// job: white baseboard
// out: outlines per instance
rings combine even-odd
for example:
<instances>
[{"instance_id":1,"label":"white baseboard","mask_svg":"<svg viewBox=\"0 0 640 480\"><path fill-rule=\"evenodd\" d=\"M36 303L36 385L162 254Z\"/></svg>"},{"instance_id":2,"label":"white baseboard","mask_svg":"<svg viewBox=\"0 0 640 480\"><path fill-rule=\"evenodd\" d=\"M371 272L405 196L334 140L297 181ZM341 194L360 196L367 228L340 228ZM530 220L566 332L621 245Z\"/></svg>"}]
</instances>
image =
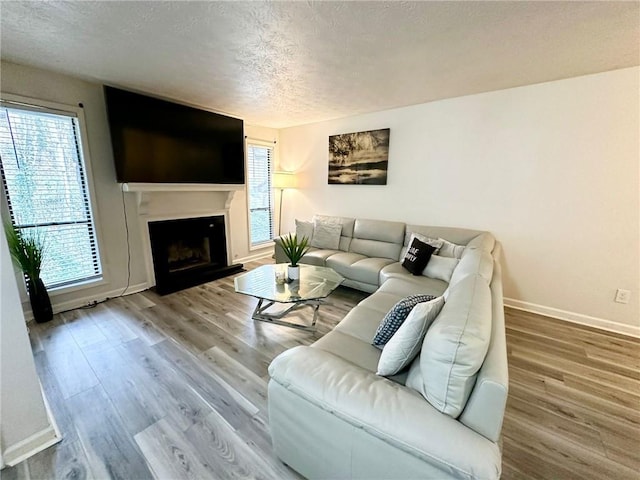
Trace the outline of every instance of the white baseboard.
<instances>
[{"instance_id":1,"label":"white baseboard","mask_svg":"<svg viewBox=\"0 0 640 480\"><path fill-rule=\"evenodd\" d=\"M504 298L504 305L511 308L524 311L538 314L587 326L630 336L640 338L640 326L627 325L608 320L577 313L544 306L536 304L508 298Z\"/></svg>"},{"instance_id":2,"label":"white baseboard","mask_svg":"<svg viewBox=\"0 0 640 480\"><path fill-rule=\"evenodd\" d=\"M51 410L45 394L41 386L42 395L49 423L47 427L16 444L9 447L2 453L2 459L5 465L10 466L14 466L32 456L61 441L62 436Z\"/></svg>"},{"instance_id":3,"label":"white baseboard","mask_svg":"<svg viewBox=\"0 0 640 480\"><path fill-rule=\"evenodd\" d=\"M251 255L241 258L234 259L234 262L239 263L245 263L273 256L274 253L272 249L270 251L258 253L253 255Z\"/></svg>"},{"instance_id":4,"label":"white baseboard","mask_svg":"<svg viewBox=\"0 0 640 480\"><path fill-rule=\"evenodd\" d=\"M86 306L94 303L99 303L110 298L113 298L125 295L129 295L143 291L148 289L151 286L146 282L129 286L126 291L122 288L112 290L95 295L76 298L62 302L58 302L52 301L52 306L54 314ZM26 320L29 321L33 320L33 315L28 301L23 304L23 308Z\"/></svg>"}]
</instances>

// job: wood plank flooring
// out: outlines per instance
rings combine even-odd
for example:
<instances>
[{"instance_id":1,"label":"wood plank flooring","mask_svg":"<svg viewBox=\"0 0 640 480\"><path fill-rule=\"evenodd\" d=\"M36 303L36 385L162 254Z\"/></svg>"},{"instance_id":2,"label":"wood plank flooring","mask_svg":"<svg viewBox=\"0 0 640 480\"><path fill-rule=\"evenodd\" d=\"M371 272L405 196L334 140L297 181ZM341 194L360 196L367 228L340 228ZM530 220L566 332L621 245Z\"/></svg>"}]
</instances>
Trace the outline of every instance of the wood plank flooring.
<instances>
[{"instance_id":1,"label":"wood plank flooring","mask_svg":"<svg viewBox=\"0 0 640 480\"><path fill-rule=\"evenodd\" d=\"M503 478L564 479L640 479L640 371L638 367L640 359L640 340L519 311L507 309L507 341L509 361L510 385L509 396L503 431Z\"/></svg>"},{"instance_id":2,"label":"wood plank flooring","mask_svg":"<svg viewBox=\"0 0 640 480\"><path fill-rule=\"evenodd\" d=\"M92 309L81 309L60 314L47 324L31 324L31 339L39 375L64 438L62 442L1 473L2 479L237 479L248 478L287 479L300 477L274 456L268 430L267 397L268 365L275 356L293 346L312 343L332 328L366 294L342 287L330 297L331 305L322 307L316 334L250 320L256 300L233 292L233 277L229 277L160 298L151 291L111 300ZM640 340L507 309L507 339L510 367L510 393L503 431L503 479L640 479ZM248 264L249 269L267 261Z\"/></svg>"}]
</instances>

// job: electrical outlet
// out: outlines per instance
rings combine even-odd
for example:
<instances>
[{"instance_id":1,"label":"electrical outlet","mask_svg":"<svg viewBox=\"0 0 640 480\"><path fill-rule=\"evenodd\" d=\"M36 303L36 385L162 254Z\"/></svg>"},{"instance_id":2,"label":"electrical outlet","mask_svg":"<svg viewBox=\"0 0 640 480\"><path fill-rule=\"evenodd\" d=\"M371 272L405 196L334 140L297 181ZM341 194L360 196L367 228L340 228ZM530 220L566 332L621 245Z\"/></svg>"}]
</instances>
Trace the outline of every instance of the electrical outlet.
<instances>
[{"instance_id":1,"label":"electrical outlet","mask_svg":"<svg viewBox=\"0 0 640 480\"><path fill-rule=\"evenodd\" d=\"M621 289L617 289L615 298L615 302L624 304L628 304L630 299L631 292L628 290Z\"/></svg>"}]
</instances>

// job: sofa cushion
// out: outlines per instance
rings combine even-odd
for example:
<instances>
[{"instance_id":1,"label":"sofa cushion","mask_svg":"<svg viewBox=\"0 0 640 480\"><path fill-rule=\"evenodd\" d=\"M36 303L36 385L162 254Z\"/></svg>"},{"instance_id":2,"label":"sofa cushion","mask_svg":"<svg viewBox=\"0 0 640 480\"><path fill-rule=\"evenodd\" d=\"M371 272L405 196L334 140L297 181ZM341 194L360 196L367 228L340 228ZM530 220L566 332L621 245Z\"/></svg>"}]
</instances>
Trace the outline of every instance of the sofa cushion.
<instances>
[{"instance_id":1,"label":"sofa cushion","mask_svg":"<svg viewBox=\"0 0 640 480\"><path fill-rule=\"evenodd\" d=\"M401 265L413 275L421 275L432 255L437 248L428 244L415 237L409 247Z\"/></svg>"},{"instance_id":2,"label":"sofa cushion","mask_svg":"<svg viewBox=\"0 0 640 480\"><path fill-rule=\"evenodd\" d=\"M311 246L319 248L335 250L339 248L340 242L340 235L342 228L340 224L329 224L316 222L314 225L313 236L311 240Z\"/></svg>"},{"instance_id":3,"label":"sofa cushion","mask_svg":"<svg viewBox=\"0 0 640 480\"><path fill-rule=\"evenodd\" d=\"M419 360L412 364L407 381L407 386L416 389L438 410L455 418L460 415L465 406L475 382L478 371L482 365L488 349L491 335L491 320L492 310L491 293L487 282L479 275L468 275L450 289L448 298L442 310L427 332L423 344Z\"/></svg>"},{"instance_id":4,"label":"sofa cushion","mask_svg":"<svg viewBox=\"0 0 640 480\"><path fill-rule=\"evenodd\" d=\"M446 282L438 279L430 278L423 276L414 276L405 270L399 262L395 262L383 268L380 273L380 280L381 288L377 291L382 291L395 294L401 297L411 294L426 293L436 296L442 295L448 286Z\"/></svg>"},{"instance_id":5,"label":"sofa cushion","mask_svg":"<svg viewBox=\"0 0 640 480\"><path fill-rule=\"evenodd\" d=\"M491 233L485 232L471 240L467 245L467 249L478 249L483 250L490 253L493 249L495 245L495 239Z\"/></svg>"},{"instance_id":6,"label":"sofa cushion","mask_svg":"<svg viewBox=\"0 0 640 480\"><path fill-rule=\"evenodd\" d=\"M345 277L349 279L374 285L378 285L380 271L387 265L394 262L393 260L384 258L368 258L364 255L345 252L341 252L326 258L326 265Z\"/></svg>"},{"instance_id":7,"label":"sofa cushion","mask_svg":"<svg viewBox=\"0 0 640 480\"><path fill-rule=\"evenodd\" d=\"M321 249L313 248L302 257L301 263L320 266L325 266L326 260L329 257L340 252L337 250Z\"/></svg>"},{"instance_id":8,"label":"sofa cushion","mask_svg":"<svg viewBox=\"0 0 640 480\"><path fill-rule=\"evenodd\" d=\"M409 315L412 310L418 303L427 302L436 298L430 295L419 294L406 297L396 303L383 318L371 343L376 347L381 348L386 344L397 331Z\"/></svg>"},{"instance_id":9,"label":"sofa cushion","mask_svg":"<svg viewBox=\"0 0 640 480\"><path fill-rule=\"evenodd\" d=\"M370 257L388 258L394 260L398 260L402 245L402 241L404 234L404 223L373 220L362 220L358 219L355 223L354 232L354 236L349 249L352 252L361 254Z\"/></svg>"},{"instance_id":10,"label":"sofa cushion","mask_svg":"<svg viewBox=\"0 0 640 480\"><path fill-rule=\"evenodd\" d=\"M392 337L386 344L378 361L377 374L384 376L395 375L411 362L419 352L425 335L429 327L440 311L444 303L444 297L438 297L430 301L417 304L411 311L406 319Z\"/></svg>"},{"instance_id":11,"label":"sofa cushion","mask_svg":"<svg viewBox=\"0 0 640 480\"><path fill-rule=\"evenodd\" d=\"M360 291L369 293L373 293L377 290L378 286L377 284L372 284L365 282L348 279L345 279L341 286L352 288Z\"/></svg>"},{"instance_id":12,"label":"sofa cushion","mask_svg":"<svg viewBox=\"0 0 640 480\"><path fill-rule=\"evenodd\" d=\"M405 224L400 222L395 222L378 220L356 219L354 227L353 236L355 238L366 240L372 240L389 243L402 244L404 238L405 228Z\"/></svg>"},{"instance_id":13,"label":"sofa cushion","mask_svg":"<svg viewBox=\"0 0 640 480\"><path fill-rule=\"evenodd\" d=\"M381 313L376 326L380 323L380 321L398 301L405 297L407 295L399 295L395 293L391 293L383 292L378 290L373 294L362 300L358 305L366 307Z\"/></svg>"},{"instance_id":14,"label":"sofa cushion","mask_svg":"<svg viewBox=\"0 0 640 480\"><path fill-rule=\"evenodd\" d=\"M477 230L449 227L428 226L420 225L406 224L406 233L403 245L408 246L411 232L415 232L433 238L441 238L460 245L466 245L473 239L484 232Z\"/></svg>"},{"instance_id":15,"label":"sofa cushion","mask_svg":"<svg viewBox=\"0 0 640 480\"><path fill-rule=\"evenodd\" d=\"M377 310L372 309L367 306L358 305L349 312L338 324L333 331L339 331L357 338L371 346L371 342L380 323L386 312L382 313Z\"/></svg>"},{"instance_id":16,"label":"sofa cushion","mask_svg":"<svg viewBox=\"0 0 640 480\"><path fill-rule=\"evenodd\" d=\"M351 242L350 249L351 252L361 254L370 257L388 258L393 261L397 261L402 247L398 244L371 240L354 238Z\"/></svg>"},{"instance_id":17,"label":"sofa cushion","mask_svg":"<svg viewBox=\"0 0 640 480\"><path fill-rule=\"evenodd\" d=\"M315 348L318 348L340 357L370 372L375 372L378 366L381 351L373 346L369 343L338 330L333 330L311 345Z\"/></svg>"},{"instance_id":18,"label":"sofa cushion","mask_svg":"<svg viewBox=\"0 0 640 480\"><path fill-rule=\"evenodd\" d=\"M466 276L478 274L482 276L488 284L491 281L494 263L491 253L481 249L466 249L458 265L454 271L450 281L451 286L457 283Z\"/></svg>"}]
</instances>

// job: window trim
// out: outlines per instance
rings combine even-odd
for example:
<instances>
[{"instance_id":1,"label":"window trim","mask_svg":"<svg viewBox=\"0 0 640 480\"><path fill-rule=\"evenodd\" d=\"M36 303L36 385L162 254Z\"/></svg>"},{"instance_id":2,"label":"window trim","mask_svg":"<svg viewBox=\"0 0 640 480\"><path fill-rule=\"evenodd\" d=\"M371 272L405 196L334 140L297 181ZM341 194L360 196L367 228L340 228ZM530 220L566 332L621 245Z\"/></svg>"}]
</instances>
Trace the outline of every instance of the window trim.
<instances>
[{"instance_id":1,"label":"window trim","mask_svg":"<svg viewBox=\"0 0 640 480\"><path fill-rule=\"evenodd\" d=\"M251 211L249 201L249 195L250 181L248 171L249 173L249 147L252 146L267 148L271 149L271 173L273 173L275 165L275 157L276 147L275 142L271 142L247 138L245 141L245 153L246 189L246 193L247 229L247 236L248 250L251 252L265 249L273 244L273 238L275 238L275 199L273 186L271 186L271 207L273 211L272 218L272 223L271 227L272 231L272 238L266 241L256 244L252 244L251 239Z\"/></svg>"},{"instance_id":2,"label":"window trim","mask_svg":"<svg viewBox=\"0 0 640 480\"><path fill-rule=\"evenodd\" d=\"M96 192L93 179L93 171L88 142L88 135L83 107L53 102L45 100L8 93L0 92L0 102L6 102L8 107L46 113L62 115L72 115L76 117L80 134L80 145L89 200L95 231L96 240L100 253L98 259L102 273L101 278L97 278L78 282L71 285L65 285L46 289L51 297L108 284L110 275L105 266L109 264L105 250L99 212L96 202ZM7 193L2 185L2 194L0 199L3 218L9 218L9 211L7 201ZM26 282L19 282L22 298L26 298Z\"/></svg>"}]
</instances>

